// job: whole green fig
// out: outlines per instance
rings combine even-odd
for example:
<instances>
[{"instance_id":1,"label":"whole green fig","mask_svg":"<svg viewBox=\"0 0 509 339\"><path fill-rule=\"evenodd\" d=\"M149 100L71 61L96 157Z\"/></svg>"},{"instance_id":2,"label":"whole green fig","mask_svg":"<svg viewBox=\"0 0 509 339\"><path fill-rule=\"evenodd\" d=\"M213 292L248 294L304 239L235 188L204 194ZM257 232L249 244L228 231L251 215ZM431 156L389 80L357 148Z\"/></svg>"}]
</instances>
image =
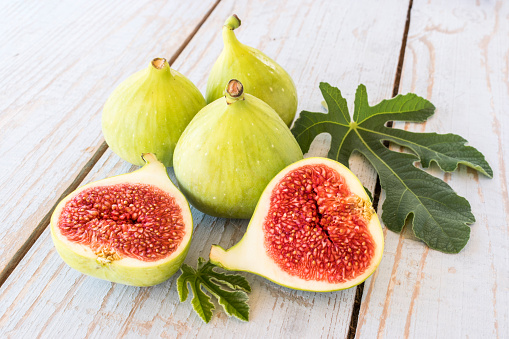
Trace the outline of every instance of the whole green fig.
<instances>
[{"instance_id":1,"label":"whole green fig","mask_svg":"<svg viewBox=\"0 0 509 339\"><path fill-rule=\"evenodd\" d=\"M200 109L206 105L204 97L192 82L183 75L171 68L166 60L162 58L155 58L148 67L132 75L120 84L109 97L104 107L102 117L102 128L105 139L110 148L123 159L135 165L143 165L140 155L144 153L154 153L163 164L168 167L172 165L173 152L177 142L184 129Z\"/></svg>"},{"instance_id":2,"label":"whole green fig","mask_svg":"<svg viewBox=\"0 0 509 339\"><path fill-rule=\"evenodd\" d=\"M238 79L244 85L244 91L264 101L274 109L289 127L295 116L297 109L297 91L292 79L286 71L273 60L258 50L243 44L238 41L233 31L240 26L241 22L237 16L233 15L227 19L222 29L224 48L214 65L208 79L206 93L206 99L209 103L223 96L224 85L231 79Z\"/></svg>"},{"instance_id":3,"label":"whole green fig","mask_svg":"<svg viewBox=\"0 0 509 339\"><path fill-rule=\"evenodd\" d=\"M231 80L228 84L225 97L220 98L208 105L198 113L188 126L177 143L174 155L174 170L180 189L192 204L199 210L212 216L234 218L251 218L259 198L265 187L277 173L288 165L303 158L302 151L289 129L273 109L263 101L249 94L243 92L243 85L238 80Z\"/></svg>"}]
</instances>

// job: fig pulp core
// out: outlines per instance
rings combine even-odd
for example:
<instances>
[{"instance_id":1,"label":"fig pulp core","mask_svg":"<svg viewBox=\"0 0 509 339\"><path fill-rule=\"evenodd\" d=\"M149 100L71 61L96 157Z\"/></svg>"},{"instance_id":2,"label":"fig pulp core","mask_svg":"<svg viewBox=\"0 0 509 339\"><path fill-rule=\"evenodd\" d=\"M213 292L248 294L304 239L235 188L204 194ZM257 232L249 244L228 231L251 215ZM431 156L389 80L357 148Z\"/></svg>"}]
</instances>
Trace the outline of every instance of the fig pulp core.
<instances>
[{"instance_id":1,"label":"fig pulp core","mask_svg":"<svg viewBox=\"0 0 509 339\"><path fill-rule=\"evenodd\" d=\"M70 241L88 246L100 257L110 260L118 260L125 256L145 261L155 261L168 256L178 248L185 234L185 228L181 210L173 197L155 186L144 184L118 184L116 185L92 187L81 192L66 203L58 221L58 227L61 233Z\"/></svg>"},{"instance_id":2,"label":"fig pulp core","mask_svg":"<svg viewBox=\"0 0 509 339\"><path fill-rule=\"evenodd\" d=\"M371 205L366 206L362 199L351 193L342 176L325 165L307 165L288 173L274 188L271 196L269 212L264 222L265 244L268 254L280 268L289 274L307 280L327 281L331 283L339 283L348 281L362 274L369 266L375 250L375 244L367 228L371 215Z\"/></svg>"}]
</instances>

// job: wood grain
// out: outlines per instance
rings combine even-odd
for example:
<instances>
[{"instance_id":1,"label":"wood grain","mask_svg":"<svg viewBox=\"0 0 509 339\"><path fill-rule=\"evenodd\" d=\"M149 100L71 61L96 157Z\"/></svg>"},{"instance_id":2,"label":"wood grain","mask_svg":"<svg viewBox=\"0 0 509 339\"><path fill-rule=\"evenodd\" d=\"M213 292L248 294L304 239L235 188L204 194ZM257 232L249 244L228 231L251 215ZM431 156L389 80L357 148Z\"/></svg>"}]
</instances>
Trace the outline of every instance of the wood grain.
<instances>
[{"instance_id":1,"label":"wood grain","mask_svg":"<svg viewBox=\"0 0 509 339\"><path fill-rule=\"evenodd\" d=\"M103 337L241 337L347 337L355 293L354 289L331 293L311 293L286 289L253 275L246 275L254 290L250 295L251 316L248 324L229 318L222 312L216 312L211 323L205 326L194 312L189 302L179 304L174 277L165 283L151 288L135 288L113 284L84 276L66 266L54 250L47 230L9 278L0 291L0 334L11 336L37 334L42 336ZM296 83L300 100L299 109L322 111L320 104L322 99L318 87L319 81L327 81L340 87L351 104L358 83L362 82L369 88L371 100L376 101L391 95L405 22L407 7L395 0L382 3L341 1L337 2L303 0L297 1L265 1L258 3L226 0L221 2L174 64L176 68L185 74L204 91L208 72L222 48L220 29L225 19L233 13L238 14L244 24L238 29L238 37L242 42L261 49L287 69ZM186 263L195 267L198 256L207 257L211 244L216 243L226 247L232 246L242 237L248 222L244 220L231 220L212 218L193 209L195 232ZM131 167L108 150L84 182L130 171ZM359 158L354 158L351 165L366 186L372 190L375 183L375 173ZM329 146L325 135L313 144L311 155L325 155Z\"/></svg>"},{"instance_id":2,"label":"wood grain","mask_svg":"<svg viewBox=\"0 0 509 339\"><path fill-rule=\"evenodd\" d=\"M457 256L430 250L414 238L409 229L400 235L387 231L385 255L376 275L367 281L357 329L357 338L405 338L409 337L460 338L508 338L509 334L509 264L509 211L506 162L509 154L509 118L506 111L509 106L509 5L504 2L475 2L435 0L429 1L414 0L407 47L401 82L401 93L414 92L430 100L437 108L435 115L424 124L396 123L395 127L420 132L456 133L464 137L484 154L494 170L494 178L491 180L463 166L456 172L444 175L435 165L429 172L442 178L460 194L468 199L477 220L471 227L471 240Z\"/></svg>"},{"instance_id":3,"label":"wood grain","mask_svg":"<svg viewBox=\"0 0 509 339\"><path fill-rule=\"evenodd\" d=\"M132 73L148 65L154 57L171 57L181 46L215 2L216 1L154 2L149 4L140 1L122 2L81 1L65 2L1 2L0 7L0 21L5 33L0 36L0 89L0 157L5 159L0 166L0 194L2 201L0 212L0 271L4 269L9 261L28 239L36 227L91 158L103 142L100 125L100 117L103 104L115 86Z\"/></svg>"}]
</instances>

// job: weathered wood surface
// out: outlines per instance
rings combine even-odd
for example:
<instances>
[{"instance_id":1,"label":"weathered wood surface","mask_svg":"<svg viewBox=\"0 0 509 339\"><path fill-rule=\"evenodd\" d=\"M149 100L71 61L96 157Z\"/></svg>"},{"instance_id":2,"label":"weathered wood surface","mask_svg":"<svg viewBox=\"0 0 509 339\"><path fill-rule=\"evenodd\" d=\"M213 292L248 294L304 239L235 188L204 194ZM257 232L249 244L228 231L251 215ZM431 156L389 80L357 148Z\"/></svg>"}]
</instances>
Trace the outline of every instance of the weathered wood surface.
<instances>
[{"instance_id":1,"label":"weathered wood surface","mask_svg":"<svg viewBox=\"0 0 509 339\"><path fill-rule=\"evenodd\" d=\"M249 324L228 318L221 312L217 312L210 324L204 325L192 309L190 303L179 304L174 277L165 283L151 288L137 288L112 284L82 275L66 266L56 255L47 229L0 290L0 336L11 336L120 337L155 336L170 337L345 337L348 332L355 293L355 289L332 293L319 294L285 289L254 275L246 275L254 291L250 294L251 318ZM318 89L318 81L327 81L340 87L351 103L357 84L361 82L368 86L372 101L380 100L391 95L406 18L407 6L396 0L377 3L366 1L359 2L295 1L265 1L261 4L244 1L225 1L220 3L176 61L174 67L185 74L203 90L209 70L222 48L220 30L225 19L232 13L237 13L244 22L238 30L238 37L243 42L261 49L285 67L296 82L300 100L299 109L320 111L321 94ZM195 267L198 256L207 257L211 244L216 243L228 248L242 238L248 221L216 219L193 210L195 233L187 263ZM132 167L107 150L83 183L113 175L130 171ZM357 158L352 165L368 188L373 189L375 182L374 172ZM312 155L326 154L327 143L325 137L314 144Z\"/></svg>"},{"instance_id":2,"label":"weathered wood surface","mask_svg":"<svg viewBox=\"0 0 509 339\"><path fill-rule=\"evenodd\" d=\"M477 221L471 226L471 239L465 248L457 255L444 254L427 248L421 243L414 240L409 230L400 235L387 231L384 258L375 275L366 282L357 331L358 338L401 338L405 337L468 338L509 338L509 201L507 185L509 150L509 77L509 3L500 1L496 2L433 0L414 0L401 83L400 93L415 92L432 101L437 108L435 115L425 124L395 124L395 128L405 128L409 130L459 134L485 154L494 171L494 178L490 180L462 166L454 173L445 175L435 166L430 172L446 180L458 193L469 200Z\"/></svg>"},{"instance_id":3,"label":"weathered wood surface","mask_svg":"<svg viewBox=\"0 0 509 339\"><path fill-rule=\"evenodd\" d=\"M0 92L0 156L3 160L0 172L0 196L2 200L0 211L0 272L4 269L11 258L22 246L62 194L75 179L103 142L100 125L100 118L103 104L115 86L128 75L148 65L154 56L171 57L186 40L216 1L174 1L159 3L148 3L140 1L84 1L68 2L4 1L0 4Z\"/></svg>"}]
</instances>

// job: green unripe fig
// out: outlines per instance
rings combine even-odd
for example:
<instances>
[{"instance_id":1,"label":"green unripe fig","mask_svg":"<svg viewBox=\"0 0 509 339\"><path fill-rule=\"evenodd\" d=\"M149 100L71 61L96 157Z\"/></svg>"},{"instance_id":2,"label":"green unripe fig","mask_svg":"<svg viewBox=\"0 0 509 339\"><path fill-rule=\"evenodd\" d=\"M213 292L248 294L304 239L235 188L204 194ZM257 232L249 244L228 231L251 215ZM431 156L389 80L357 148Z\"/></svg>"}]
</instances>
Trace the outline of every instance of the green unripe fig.
<instances>
[{"instance_id":1,"label":"green unripe fig","mask_svg":"<svg viewBox=\"0 0 509 339\"><path fill-rule=\"evenodd\" d=\"M228 83L225 96L208 105L198 113L188 126L177 143L174 155L174 167L180 190L197 209L212 216L234 218L251 218L259 198L265 187L277 173L288 165L303 158L301 149L287 126L272 108L262 100L243 92L243 85L235 79Z\"/></svg>"},{"instance_id":2,"label":"green unripe fig","mask_svg":"<svg viewBox=\"0 0 509 339\"><path fill-rule=\"evenodd\" d=\"M110 148L123 159L135 165L141 166L144 164L140 157L141 153L154 153L165 166L172 166L172 159L175 146L184 129L200 109L206 105L204 97L192 82L183 75L171 68L166 60L162 58L155 58L148 67L132 75L120 84L109 97L104 107L102 117L102 128L105 139Z\"/></svg>"},{"instance_id":3,"label":"green unripe fig","mask_svg":"<svg viewBox=\"0 0 509 339\"><path fill-rule=\"evenodd\" d=\"M224 48L214 65L208 79L206 93L207 104L223 96L224 86L230 79L237 79L244 85L244 91L264 101L274 109L289 127L295 116L297 109L297 90L289 74L278 64L259 50L243 44L238 41L233 31L240 26L241 22L237 16L233 15L227 19L222 29Z\"/></svg>"}]
</instances>

